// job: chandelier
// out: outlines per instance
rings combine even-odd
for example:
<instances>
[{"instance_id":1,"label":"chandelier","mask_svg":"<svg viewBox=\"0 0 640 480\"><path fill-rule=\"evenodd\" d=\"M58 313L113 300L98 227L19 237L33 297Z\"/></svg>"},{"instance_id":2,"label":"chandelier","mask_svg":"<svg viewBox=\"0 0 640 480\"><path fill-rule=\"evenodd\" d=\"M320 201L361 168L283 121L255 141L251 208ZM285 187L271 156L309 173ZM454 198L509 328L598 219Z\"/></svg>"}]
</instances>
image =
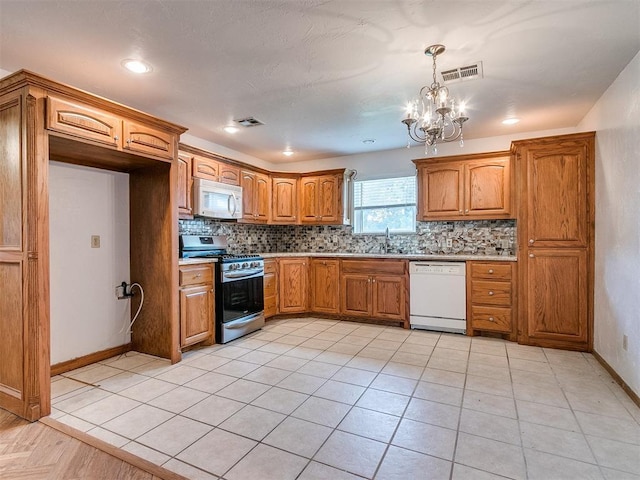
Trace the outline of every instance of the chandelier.
<instances>
[{"instance_id":1,"label":"chandelier","mask_svg":"<svg viewBox=\"0 0 640 480\"><path fill-rule=\"evenodd\" d=\"M459 140L460 147L464 147L463 132L463 125L469 119L466 115L464 103L460 102L449 96L449 89L445 86L441 86L436 79L436 58L446 50L444 45L437 44L427 47L424 54L433 58L433 83L429 86L423 86L420 90L418 98L408 104L406 116L402 121L407 126L408 138L407 148L409 148L412 140L416 142L425 144L425 154L433 153L437 154L437 143L448 142Z\"/></svg>"}]
</instances>

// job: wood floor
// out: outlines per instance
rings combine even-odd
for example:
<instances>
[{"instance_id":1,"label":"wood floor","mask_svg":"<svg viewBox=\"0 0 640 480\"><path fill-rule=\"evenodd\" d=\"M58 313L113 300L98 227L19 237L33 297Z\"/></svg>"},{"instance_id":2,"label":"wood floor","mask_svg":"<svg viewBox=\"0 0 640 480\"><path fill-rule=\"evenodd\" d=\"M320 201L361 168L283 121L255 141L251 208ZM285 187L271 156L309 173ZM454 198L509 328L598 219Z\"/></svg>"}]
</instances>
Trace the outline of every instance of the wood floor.
<instances>
[{"instance_id":1,"label":"wood floor","mask_svg":"<svg viewBox=\"0 0 640 480\"><path fill-rule=\"evenodd\" d=\"M40 422L30 423L0 408L0 479L63 480L101 480L105 479L116 480L162 480L162 477L151 474L109 454Z\"/></svg>"}]
</instances>

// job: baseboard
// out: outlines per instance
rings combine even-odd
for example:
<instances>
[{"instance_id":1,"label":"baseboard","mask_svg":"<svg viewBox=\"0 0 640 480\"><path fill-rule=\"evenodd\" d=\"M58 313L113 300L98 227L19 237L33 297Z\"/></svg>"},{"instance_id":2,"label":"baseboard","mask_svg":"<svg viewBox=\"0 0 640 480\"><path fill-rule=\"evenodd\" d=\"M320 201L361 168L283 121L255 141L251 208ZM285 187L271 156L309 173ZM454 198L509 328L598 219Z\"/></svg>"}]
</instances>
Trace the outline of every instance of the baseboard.
<instances>
[{"instance_id":1,"label":"baseboard","mask_svg":"<svg viewBox=\"0 0 640 480\"><path fill-rule=\"evenodd\" d=\"M131 343L122 345L93 353L87 355L63 362L61 362L51 366L51 376L57 375L94 363L131 351L132 347Z\"/></svg>"},{"instance_id":2,"label":"baseboard","mask_svg":"<svg viewBox=\"0 0 640 480\"><path fill-rule=\"evenodd\" d=\"M591 352L596 359L622 388L636 405L640 408L640 396L632 390L629 386L619 375L603 358L603 357L594 350Z\"/></svg>"},{"instance_id":3,"label":"baseboard","mask_svg":"<svg viewBox=\"0 0 640 480\"><path fill-rule=\"evenodd\" d=\"M97 438L48 417L43 417L39 421L43 424L106 453L152 475L156 478L164 480L188 480L187 478L148 461Z\"/></svg>"}]
</instances>

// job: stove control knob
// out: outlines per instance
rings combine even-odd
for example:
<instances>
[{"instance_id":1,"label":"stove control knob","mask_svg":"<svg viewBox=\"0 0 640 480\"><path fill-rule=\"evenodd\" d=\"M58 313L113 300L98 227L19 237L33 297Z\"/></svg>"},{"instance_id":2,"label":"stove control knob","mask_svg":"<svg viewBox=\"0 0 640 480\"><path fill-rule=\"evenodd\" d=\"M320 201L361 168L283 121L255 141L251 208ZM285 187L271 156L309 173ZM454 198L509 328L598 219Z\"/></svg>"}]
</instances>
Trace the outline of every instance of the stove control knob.
<instances>
[{"instance_id":1,"label":"stove control knob","mask_svg":"<svg viewBox=\"0 0 640 480\"><path fill-rule=\"evenodd\" d=\"M251 262L251 265L250 263L251 268L256 268L260 266L259 262Z\"/></svg>"},{"instance_id":2,"label":"stove control knob","mask_svg":"<svg viewBox=\"0 0 640 480\"><path fill-rule=\"evenodd\" d=\"M234 270L238 268L240 266L237 264L233 264L233 263L229 265L229 270Z\"/></svg>"},{"instance_id":3,"label":"stove control knob","mask_svg":"<svg viewBox=\"0 0 640 480\"><path fill-rule=\"evenodd\" d=\"M245 263L242 264L242 268L245 269L249 267L249 264L245 262Z\"/></svg>"}]
</instances>

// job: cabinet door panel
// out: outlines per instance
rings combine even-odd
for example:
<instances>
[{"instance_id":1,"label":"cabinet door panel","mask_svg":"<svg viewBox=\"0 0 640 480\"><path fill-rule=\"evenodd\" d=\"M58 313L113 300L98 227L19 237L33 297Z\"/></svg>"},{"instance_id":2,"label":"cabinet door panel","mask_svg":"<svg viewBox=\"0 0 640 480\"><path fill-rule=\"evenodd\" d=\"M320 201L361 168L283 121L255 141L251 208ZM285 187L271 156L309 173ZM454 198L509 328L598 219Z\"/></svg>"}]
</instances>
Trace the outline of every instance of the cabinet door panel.
<instances>
[{"instance_id":1,"label":"cabinet door panel","mask_svg":"<svg viewBox=\"0 0 640 480\"><path fill-rule=\"evenodd\" d=\"M0 338L2 338L2 361L0 365L0 407L9 408L9 404L5 404L1 394L9 395L14 400L22 400L24 391L24 373L23 369L24 355L24 323L22 282L23 284L22 261L10 262L0 261L0 285L2 285L2 294L3 298L0 304Z\"/></svg>"},{"instance_id":2,"label":"cabinet door panel","mask_svg":"<svg viewBox=\"0 0 640 480\"><path fill-rule=\"evenodd\" d=\"M337 223L340 219L339 207L341 198L340 195L340 184L338 176L325 176L318 179L318 191L319 195L318 204L318 213L320 222L333 223Z\"/></svg>"},{"instance_id":3,"label":"cabinet door panel","mask_svg":"<svg viewBox=\"0 0 640 480\"><path fill-rule=\"evenodd\" d=\"M257 213L256 209L257 209L255 198L257 190L257 181L256 174L252 172L243 171L241 175L241 184L243 191L242 205L243 211L242 210L243 219L250 220L254 220Z\"/></svg>"},{"instance_id":4,"label":"cabinet door panel","mask_svg":"<svg viewBox=\"0 0 640 480\"><path fill-rule=\"evenodd\" d=\"M463 214L463 184L464 180L463 167L459 164L452 164L454 165L429 166L423 167L421 172L422 190L422 195L421 216L424 218L433 218L459 216Z\"/></svg>"},{"instance_id":5,"label":"cabinet door panel","mask_svg":"<svg viewBox=\"0 0 640 480\"><path fill-rule=\"evenodd\" d=\"M219 174L219 182L232 185L240 185L240 169L237 167L225 164L226 163L220 163Z\"/></svg>"},{"instance_id":6,"label":"cabinet door panel","mask_svg":"<svg viewBox=\"0 0 640 480\"><path fill-rule=\"evenodd\" d=\"M372 311L371 306L372 296L371 279L368 275L350 274L343 274L341 284L342 298L341 305L342 303L341 313L348 315L359 316L370 316Z\"/></svg>"},{"instance_id":7,"label":"cabinet door panel","mask_svg":"<svg viewBox=\"0 0 640 480\"><path fill-rule=\"evenodd\" d=\"M218 181L219 179L219 173L220 165L217 161L204 157L194 156L193 161L193 175L198 178L209 179L207 180Z\"/></svg>"},{"instance_id":8,"label":"cabinet door panel","mask_svg":"<svg viewBox=\"0 0 640 480\"><path fill-rule=\"evenodd\" d=\"M12 250L20 251L22 247L23 179L23 171L21 151L21 106L19 97L14 97L0 105L0 157L0 251Z\"/></svg>"},{"instance_id":9,"label":"cabinet door panel","mask_svg":"<svg viewBox=\"0 0 640 480\"><path fill-rule=\"evenodd\" d=\"M588 225L587 221L586 182L586 153L581 151L552 154L533 151L529 155L527 161L528 186L527 193L528 236L525 240L532 246L541 247L563 246L568 247L586 247Z\"/></svg>"},{"instance_id":10,"label":"cabinet door panel","mask_svg":"<svg viewBox=\"0 0 640 480\"><path fill-rule=\"evenodd\" d=\"M583 249L529 249L530 255L526 258L527 266L527 317L528 337L533 338L575 342L587 342L587 291L586 287L587 277L587 252Z\"/></svg>"},{"instance_id":11,"label":"cabinet door panel","mask_svg":"<svg viewBox=\"0 0 640 480\"><path fill-rule=\"evenodd\" d=\"M272 221L276 223L286 223L295 224L297 220L297 213L298 199L297 186L298 182L296 178L284 178L272 177Z\"/></svg>"},{"instance_id":12,"label":"cabinet door panel","mask_svg":"<svg viewBox=\"0 0 640 480\"><path fill-rule=\"evenodd\" d=\"M180 291L181 319L181 346L185 346L193 344L209 338L213 333L213 313L214 309L213 296L213 286L209 284L193 287L185 288Z\"/></svg>"},{"instance_id":13,"label":"cabinet door panel","mask_svg":"<svg viewBox=\"0 0 640 480\"><path fill-rule=\"evenodd\" d=\"M278 272L279 288L278 293L281 313L297 313L307 311L308 284L307 267L308 259L281 259L279 262L279 274Z\"/></svg>"},{"instance_id":14,"label":"cabinet door panel","mask_svg":"<svg viewBox=\"0 0 640 480\"><path fill-rule=\"evenodd\" d=\"M510 182L510 158L490 162L472 163L466 166L465 175L465 215L493 215L500 216L510 213Z\"/></svg>"},{"instance_id":15,"label":"cabinet door panel","mask_svg":"<svg viewBox=\"0 0 640 480\"><path fill-rule=\"evenodd\" d=\"M336 260L312 260L311 265L311 311L330 313L339 313L340 303L339 262Z\"/></svg>"},{"instance_id":16,"label":"cabinet door panel","mask_svg":"<svg viewBox=\"0 0 640 480\"><path fill-rule=\"evenodd\" d=\"M318 219L317 207L318 201L318 183L316 177L309 177L307 178L302 178L300 182L300 194L301 198L300 203L300 216L302 222L311 223L316 223Z\"/></svg>"},{"instance_id":17,"label":"cabinet door panel","mask_svg":"<svg viewBox=\"0 0 640 480\"><path fill-rule=\"evenodd\" d=\"M50 96L47 99L47 129L72 135L114 147L120 146L122 137L122 119L114 115L54 97Z\"/></svg>"},{"instance_id":18,"label":"cabinet door panel","mask_svg":"<svg viewBox=\"0 0 640 480\"><path fill-rule=\"evenodd\" d=\"M126 121L124 123L124 144L123 148L130 151L147 155L151 155L168 159L173 159L174 155L174 140L173 136L162 131L157 130L153 128Z\"/></svg>"},{"instance_id":19,"label":"cabinet door panel","mask_svg":"<svg viewBox=\"0 0 640 480\"><path fill-rule=\"evenodd\" d=\"M267 175L258 174L256 182L257 194L256 203L257 201L256 208L257 218L262 221L266 222L269 218L271 201L270 194L270 179Z\"/></svg>"},{"instance_id":20,"label":"cabinet door panel","mask_svg":"<svg viewBox=\"0 0 640 480\"><path fill-rule=\"evenodd\" d=\"M191 217L193 213L192 208L192 175L191 171L192 167L192 157L187 154L179 153L177 167L178 165L177 200L180 218Z\"/></svg>"},{"instance_id":21,"label":"cabinet door panel","mask_svg":"<svg viewBox=\"0 0 640 480\"><path fill-rule=\"evenodd\" d=\"M393 319L404 320L405 314L405 280L401 277L393 277L377 276L372 279L373 285L373 316Z\"/></svg>"}]
</instances>

